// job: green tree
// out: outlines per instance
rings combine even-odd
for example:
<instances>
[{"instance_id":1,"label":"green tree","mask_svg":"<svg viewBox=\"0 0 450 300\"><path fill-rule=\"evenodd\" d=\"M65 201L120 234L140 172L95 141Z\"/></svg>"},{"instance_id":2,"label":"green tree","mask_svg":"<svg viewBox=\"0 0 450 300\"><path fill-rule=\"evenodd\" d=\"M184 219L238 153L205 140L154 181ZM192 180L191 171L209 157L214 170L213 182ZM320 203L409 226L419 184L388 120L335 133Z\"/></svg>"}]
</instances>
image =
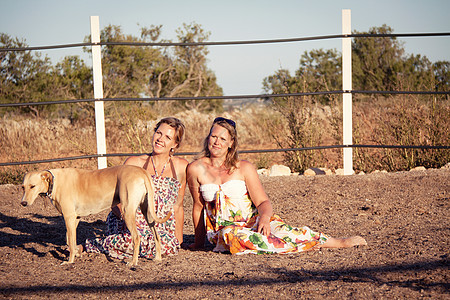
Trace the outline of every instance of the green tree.
<instances>
[{"instance_id":1,"label":"green tree","mask_svg":"<svg viewBox=\"0 0 450 300\"><path fill-rule=\"evenodd\" d=\"M426 56L417 55L411 54L406 56L403 44L394 37L366 37L362 38L356 38L352 44L353 60L352 70L353 74L353 88L363 90L428 90L433 89L438 79L433 65ZM367 32L360 32L363 34L393 34L393 29L386 25L379 27L373 27ZM436 66L438 68L443 65L440 64ZM356 30L354 33L359 34Z\"/></svg>"},{"instance_id":2,"label":"green tree","mask_svg":"<svg viewBox=\"0 0 450 300\"><path fill-rule=\"evenodd\" d=\"M205 46L177 46L174 50L174 59L177 72L176 73L174 82L179 83L172 87L169 96L192 96L196 97L201 96L222 95L222 89L217 85L215 76L213 72L207 68L206 57L209 52ZM190 24L184 23L182 28L176 29L178 42L185 43L206 42L209 37L210 33L203 30L200 25L194 22ZM205 110L209 111L216 110L220 110L222 106L222 100L202 101L196 100L184 101L187 108L194 108L200 110Z\"/></svg>"},{"instance_id":3,"label":"green tree","mask_svg":"<svg viewBox=\"0 0 450 300\"><path fill-rule=\"evenodd\" d=\"M394 37L357 37L352 41L352 74L353 90L396 90L403 89L420 90L439 89L444 90L449 87L449 62L439 62L432 64L426 56L416 55L406 55L403 44ZM266 77L263 82L263 86L266 92L283 93L287 86L289 91L296 92L302 90L307 92L339 90L342 88L342 55L335 50L325 50L321 49L303 53L300 59L300 67L292 77L287 70L279 70L273 75ZM393 34L393 29L386 25L379 27L373 27L367 32L354 31L354 34ZM316 101L328 102L329 97L315 96ZM281 78L286 81L280 82Z\"/></svg>"},{"instance_id":4,"label":"green tree","mask_svg":"<svg viewBox=\"0 0 450 300\"><path fill-rule=\"evenodd\" d=\"M29 51L10 51L6 52L0 52L1 65L0 75L1 79L0 96L0 101L3 103L39 102L48 100L55 83L51 75L51 65L48 57L41 58L39 53L34 55ZM6 34L0 32L0 42L2 48L18 48L27 47L26 41L13 38ZM55 109L50 106L30 106L28 107L20 107L19 110L26 113L31 113L38 116L45 110Z\"/></svg>"},{"instance_id":5,"label":"green tree","mask_svg":"<svg viewBox=\"0 0 450 300\"><path fill-rule=\"evenodd\" d=\"M108 45L102 49L102 65L104 80L104 94L105 98L124 97L136 97L145 96L158 98L163 97L177 97L182 96L187 97L208 96L216 94L221 95L222 91L216 82L215 74L206 67L206 56L208 52L205 46L178 46L172 51L167 48L148 46ZM123 34L119 26L110 25L104 28L101 33L101 40L105 42L141 42L158 41L161 33L161 26L153 26L149 28L141 28L141 38ZM182 29L177 30L178 41L184 43L205 41L209 35L196 23L188 25L184 24ZM202 102L198 101L183 101L170 105L182 109L195 107L199 109L214 110L221 107L221 101Z\"/></svg>"},{"instance_id":6,"label":"green tree","mask_svg":"<svg viewBox=\"0 0 450 300\"><path fill-rule=\"evenodd\" d=\"M302 53L300 60L300 68L296 71L295 76L291 76L289 70L281 69L276 71L275 75L267 77L263 80L263 89L267 92L273 92L274 94L287 93L312 92L323 91L340 90L342 87L341 62L341 55L335 50L326 50L320 49ZM316 100L323 103L329 103L330 96L315 96Z\"/></svg>"},{"instance_id":7,"label":"green tree","mask_svg":"<svg viewBox=\"0 0 450 300\"><path fill-rule=\"evenodd\" d=\"M0 98L3 103L39 102L56 100L79 99L92 98L92 72L78 56L70 56L66 57L59 63L53 66L48 57L42 58L40 53L32 53L32 51L10 51L8 52L0 52L1 58L1 81ZM44 105L21 107L17 109L13 108L7 109L26 113L30 113L36 116L48 116L54 114L65 117L76 118L82 113L89 115L90 105L80 103L78 104L56 105ZM11 48L20 48L29 46L24 42L4 34L0 34L2 47Z\"/></svg>"},{"instance_id":8,"label":"green tree","mask_svg":"<svg viewBox=\"0 0 450 300\"><path fill-rule=\"evenodd\" d=\"M352 48L352 78L354 90L431 90L448 91L449 85L449 62L439 62L432 64L425 56L417 55L406 55L402 44L394 37L359 37L353 39ZM300 66L293 77L288 70L281 69L264 79L263 87L266 92L276 94L342 90L342 55L335 50L325 50L321 49L303 53L300 58ZM288 132L278 132L277 141L288 138L288 142L278 144L283 147L298 147L315 146L319 145L320 132L316 127L316 123L309 121L314 117L311 113L317 103L326 104L333 104L338 99L338 95L272 98L275 110L281 113ZM308 163L313 161L315 153L309 153L303 150L303 153L290 152L286 153L285 160L292 169L299 170L308 167ZM371 28L368 32L360 32L364 34L390 34L394 31L389 26L384 26ZM398 130L393 134L413 136L413 134L404 130L413 128L409 121L401 126L397 126ZM334 125L341 115L333 113L330 121L340 137L340 127ZM364 98L360 95L353 98L357 100ZM425 101L427 97L419 97ZM441 96L436 99L445 98Z\"/></svg>"},{"instance_id":9,"label":"green tree","mask_svg":"<svg viewBox=\"0 0 450 300\"><path fill-rule=\"evenodd\" d=\"M93 88L92 69L85 64L78 56L67 56L53 68L53 73L58 89L55 91L54 98L59 99L73 99L71 100L93 98ZM60 111L60 115L67 116L72 120L85 119L93 116L94 111L92 103L77 102L79 103L64 105L59 105Z\"/></svg>"},{"instance_id":10,"label":"green tree","mask_svg":"<svg viewBox=\"0 0 450 300\"><path fill-rule=\"evenodd\" d=\"M355 38L352 43L352 60L353 88L360 90L392 90L396 86L398 74L403 71L404 62L403 58L404 52L403 45L394 37L364 37L362 38ZM382 27L373 27L367 32L362 32L354 31L354 34L391 34L393 30L384 24Z\"/></svg>"},{"instance_id":11,"label":"green tree","mask_svg":"<svg viewBox=\"0 0 450 300\"><path fill-rule=\"evenodd\" d=\"M217 84L215 74L207 68L206 57L208 52L205 46L155 47L151 46L107 45L102 48L103 89L105 98L128 97L132 98L145 97L188 97L222 95L222 90ZM92 98L92 70L77 56L68 56L53 67L48 57L41 57L40 53L29 51L0 52L1 66L1 74L0 101L4 103L15 103ZM82 116L90 116L93 111L92 104L88 103L77 104L34 106L3 110L14 110L41 116L44 112L51 114L57 113L58 116L68 116L74 120ZM105 42L137 42L160 41L161 26L142 27L140 38L124 34L119 26L109 25L101 31L101 40ZM190 101L167 102L163 105L171 112L192 108L209 111L222 109L222 100L204 101ZM178 41L184 43L206 41L209 36L197 23L183 25L177 32ZM0 48L18 48L27 47L25 41L0 33ZM115 109L127 107L129 103L107 104L106 109ZM161 108L161 103L151 103L155 108ZM147 103L138 102L137 106L142 107ZM85 52L91 52L86 47Z\"/></svg>"},{"instance_id":12,"label":"green tree","mask_svg":"<svg viewBox=\"0 0 450 300\"><path fill-rule=\"evenodd\" d=\"M149 47L118 45L106 45L102 49L103 92L105 98L120 97L137 97L144 92L148 77L149 71L153 69L156 61L156 65L162 57L160 50ZM120 26L109 25L101 31L101 42L144 42L145 40L129 35L123 34Z\"/></svg>"},{"instance_id":13,"label":"green tree","mask_svg":"<svg viewBox=\"0 0 450 300\"><path fill-rule=\"evenodd\" d=\"M433 70L435 78L435 87L436 91L449 91L450 89L450 62L446 61L439 61L433 64Z\"/></svg>"},{"instance_id":14,"label":"green tree","mask_svg":"<svg viewBox=\"0 0 450 300\"><path fill-rule=\"evenodd\" d=\"M309 53L305 52L300 59L300 67L296 73L296 77L301 78L307 82L307 91L319 91L340 90L342 86L341 56L335 49L327 50L320 49L310 51Z\"/></svg>"}]
</instances>

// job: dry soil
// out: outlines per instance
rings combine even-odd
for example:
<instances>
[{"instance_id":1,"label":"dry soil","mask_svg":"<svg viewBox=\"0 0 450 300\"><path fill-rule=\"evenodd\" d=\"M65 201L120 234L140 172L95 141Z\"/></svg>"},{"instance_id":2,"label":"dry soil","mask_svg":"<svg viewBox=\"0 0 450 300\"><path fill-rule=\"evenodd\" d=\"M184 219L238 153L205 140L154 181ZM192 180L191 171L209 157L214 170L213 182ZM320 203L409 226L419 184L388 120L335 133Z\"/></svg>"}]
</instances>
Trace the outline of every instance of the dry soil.
<instances>
[{"instance_id":1,"label":"dry soil","mask_svg":"<svg viewBox=\"0 0 450 300\"><path fill-rule=\"evenodd\" d=\"M164 257L162 262L140 259L138 267L130 269L125 262L97 254L85 254L70 265L60 265L68 256L65 244L65 228L63 220L54 207L39 200L31 207L20 207L21 187L14 185L0 185L0 269L1 277L0 298L11 299L96 299L182 298L186 299L243 298L249 299L378 298L382 299L401 298L415 299L420 298L449 299L449 215L450 169L345 176L317 176L261 177L265 188L272 201L275 212L291 225L304 225L336 237L360 234L368 240L368 246L348 249L332 249L288 255L247 255L235 256L207 251L194 252L183 250L176 256ZM104 233L107 212L82 219L78 228L78 242ZM191 217L192 198L185 196L185 242L193 242L193 228Z\"/></svg>"}]
</instances>

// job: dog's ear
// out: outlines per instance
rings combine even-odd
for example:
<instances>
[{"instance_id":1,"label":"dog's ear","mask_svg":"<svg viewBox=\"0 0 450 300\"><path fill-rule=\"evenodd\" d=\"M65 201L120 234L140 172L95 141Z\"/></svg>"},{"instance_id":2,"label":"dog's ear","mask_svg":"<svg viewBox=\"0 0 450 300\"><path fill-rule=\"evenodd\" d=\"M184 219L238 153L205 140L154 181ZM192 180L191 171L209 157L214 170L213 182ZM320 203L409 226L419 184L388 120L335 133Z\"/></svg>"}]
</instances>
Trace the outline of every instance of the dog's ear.
<instances>
[{"instance_id":1,"label":"dog's ear","mask_svg":"<svg viewBox=\"0 0 450 300\"><path fill-rule=\"evenodd\" d=\"M43 171L41 174L41 178L42 180L48 182L49 184L52 180L52 176L51 173L47 171Z\"/></svg>"}]
</instances>

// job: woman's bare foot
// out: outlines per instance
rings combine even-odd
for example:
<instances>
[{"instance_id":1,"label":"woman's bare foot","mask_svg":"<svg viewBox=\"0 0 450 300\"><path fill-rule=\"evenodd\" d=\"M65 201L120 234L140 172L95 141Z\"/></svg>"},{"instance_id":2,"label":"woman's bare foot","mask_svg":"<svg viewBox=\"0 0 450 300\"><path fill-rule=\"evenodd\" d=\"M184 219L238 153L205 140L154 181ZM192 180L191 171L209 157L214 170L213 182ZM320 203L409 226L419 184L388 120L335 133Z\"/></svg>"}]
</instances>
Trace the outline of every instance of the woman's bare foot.
<instances>
[{"instance_id":1,"label":"woman's bare foot","mask_svg":"<svg viewBox=\"0 0 450 300\"><path fill-rule=\"evenodd\" d=\"M329 238L324 244L320 245L320 248L347 248L356 246L360 246L367 245L367 243L365 239L360 236L351 236L353 237L345 238Z\"/></svg>"},{"instance_id":2,"label":"woman's bare foot","mask_svg":"<svg viewBox=\"0 0 450 300\"><path fill-rule=\"evenodd\" d=\"M366 240L360 236L351 236L353 237L346 238L344 239L344 243L346 248L350 247L359 246L366 246L367 244Z\"/></svg>"}]
</instances>

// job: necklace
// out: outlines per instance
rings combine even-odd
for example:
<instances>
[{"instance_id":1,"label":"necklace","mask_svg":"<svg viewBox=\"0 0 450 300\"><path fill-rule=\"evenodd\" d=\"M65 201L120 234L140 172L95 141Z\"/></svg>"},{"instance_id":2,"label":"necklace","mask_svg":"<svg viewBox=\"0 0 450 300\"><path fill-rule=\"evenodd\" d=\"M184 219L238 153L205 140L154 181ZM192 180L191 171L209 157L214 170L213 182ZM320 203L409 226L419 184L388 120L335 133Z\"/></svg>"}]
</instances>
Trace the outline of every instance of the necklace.
<instances>
[{"instance_id":1,"label":"necklace","mask_svg":"<svg viewBox=\"0 0 450 300\"><path fill-rule=\"evenodd\" d=\"M153 158L153 155L150 155L151 160L156 177L157 176L162 176L164 172L166 166L170 159L170 155L169 158L164 165L160 174L161 175L158 175L155 165Z\"/></svg>"}]
</instances>

